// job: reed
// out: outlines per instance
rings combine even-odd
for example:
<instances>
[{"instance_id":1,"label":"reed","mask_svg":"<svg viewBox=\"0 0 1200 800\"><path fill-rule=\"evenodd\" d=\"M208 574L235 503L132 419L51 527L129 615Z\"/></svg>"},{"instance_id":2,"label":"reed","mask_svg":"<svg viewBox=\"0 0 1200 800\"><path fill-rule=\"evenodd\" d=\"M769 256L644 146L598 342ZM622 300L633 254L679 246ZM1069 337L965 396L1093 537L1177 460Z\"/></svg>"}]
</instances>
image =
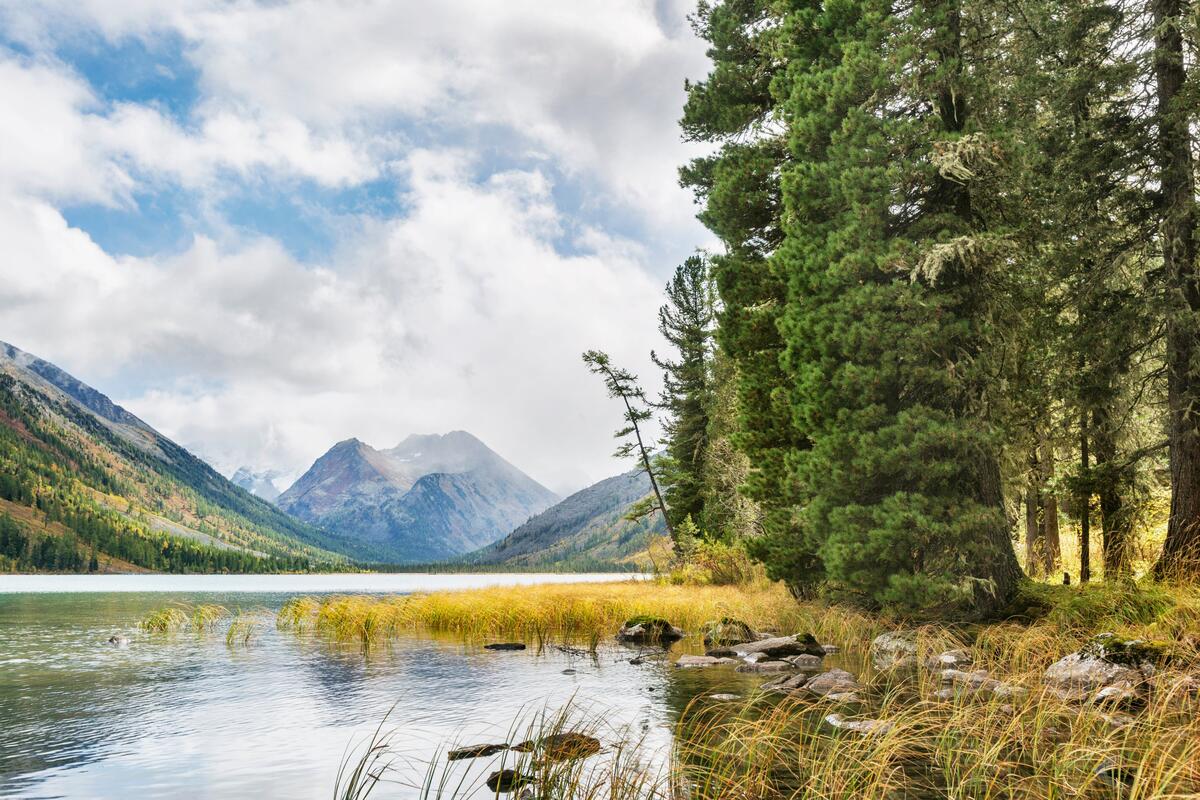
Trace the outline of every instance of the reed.
<instances>
[{"instance_id":1,"label":"reed","mask_svg":"<svg viewBox=\"0 0 1200 800\"><path fill-rule=\"evenodd\" d=\"M289 600L276 619L281 629L312 629L333 639L371 643L410 632L451 633L472 641L501 637L518 639L541 646L554 642L581 642L591 650L613 635L625 620L642 615L661 617L686 630L697 631L705 622L732 616L760 629L787 632L809 630L825 641L845 641L885 629L887 620L844 608L798 604L781 585L762 583L746 586L679 586L647 581L510 587L389 597L339 596Z\"/></svg>"}]
</instances>

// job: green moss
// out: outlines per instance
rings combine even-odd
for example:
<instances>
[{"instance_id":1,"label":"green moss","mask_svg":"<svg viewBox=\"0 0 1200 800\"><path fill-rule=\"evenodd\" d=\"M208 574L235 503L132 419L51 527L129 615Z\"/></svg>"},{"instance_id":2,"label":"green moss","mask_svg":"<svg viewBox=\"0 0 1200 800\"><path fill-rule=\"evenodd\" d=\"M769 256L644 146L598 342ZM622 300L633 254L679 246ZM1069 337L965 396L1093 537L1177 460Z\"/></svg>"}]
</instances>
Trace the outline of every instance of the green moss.
<instances>
[{"instance_id":1,"label":"green moss","mask_svg":"<svg viewBox=\"0 0 1200 800\"><path fill-rule=\"evenodd\" d=\"M648 615L638 615L625 621L625 627L634 627L640 625L649 630L670 630L672 626L667 620Z\"/></svg>"},{"instance_id":2,"label":"green moss","mask_svg":"<svg viewBox=\"0 0 1200 800\"><path fill-rule=\"evenodd\" d=\"M1104 633L1093 638L1080 651L1083 656L1099 658L1112 663L1135 667L1145 663L1160 665L1169 660L1169 648L1165 643L1134 639L1124 639L1112 633Z\"/></svg>"}]
</instances>

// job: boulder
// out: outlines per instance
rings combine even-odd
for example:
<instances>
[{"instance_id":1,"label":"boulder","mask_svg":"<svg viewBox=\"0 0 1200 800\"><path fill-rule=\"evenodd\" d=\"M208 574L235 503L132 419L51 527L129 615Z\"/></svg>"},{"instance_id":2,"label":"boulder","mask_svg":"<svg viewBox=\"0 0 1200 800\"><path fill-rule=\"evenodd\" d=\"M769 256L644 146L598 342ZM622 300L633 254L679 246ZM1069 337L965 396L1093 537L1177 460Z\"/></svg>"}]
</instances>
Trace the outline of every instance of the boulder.
<instances>
[{"instance_id":1,"label":"boulder","mask_svg":"<svg viewBox=\"0 0 1200 800\"><path fill-rule=\"evenodd\" d=\"M1144 693L1147 681L1155 674L1157 665L1165 661L1165 650L1159 646L1137 640L1123 640L1112 634L1103 634L1092 639L1079 650L1052 664L1044 673L1044 681L1049 691L1063 699L1079 701L1085 700L1107 687L1116 687Z\"/></svg>"},{"instance_id":2,"label":"boulder","mask_svg":"<svg viewBox=\"0 0 1200 800\"><path fill-rule=\"evenodd\" d=\"M525 643L508 642L506 643L492 643L484 645L484 649L494 651L521 651L526 649Z\"/></svg>"},{"instance_id":3,"label":"boulder","mask_svg":"<svg viewBox=\"0 0 1200 800\"><path fill-rule=\"evenodd\" d=\"M516 752L530 752L537 751L544 760L557 761L588 757L601 751L601 743L594 737L576 732L566 732L546 736L535 740L528 740L515 745L511 749Z\"/></svg>"},{"instance_id":4,"label":"boulder","mask_svg":"<svg viewBox=\"0 0 1200 800\"><path fill-rule=\"evenodd\" d=\"M872 642L870 648L870 655L873 666L880 671L892 671L914 669L917 665L917 656L918 650L914 634L906 631L898 631L880 634Z\"/></svg>"},{"instance_id":5,"label":"boulder","mask_svg":"<svg viewBox=\"0 0 1200 800\"><path fill-rule=\"evenodd\" d=\"M811 677L805 684L803 688L805 692L819 696L824 697L834 694L841 694L857 692L862 689L854 675L844 670L835 668Z\"/></svg>"},{"instance_id":6,"label":"boulder","mask_svg":"<svg viewBox=\"0 0 1200 800\"><path fill-rule=\"evenodd\" d=\"M703 641L706 646L722 646L735 645L756 640L758 636L745 622L732 618L726 617L719 620L708 622L703 627Z\"/></svg>"},{"instance_id":7,"label":"boulder","mask_svg":"<svg viewBox=\"0 0 1200 800\"><path fill-rule=\"evenodd\" d=\"M894 723L887 721L874 719L860 720L850 720L839 713L831 713L824 718L826 723L837 729L851 731L866 735L878 735L887 733L894 728Z\"/></svg>"},{"instance_id":8,"label":"boulder","mask_svg":"<svg viewBox=\"0 0 1200 800\"><path fill-rule=\"evenodd\" d=\"M939 680L948 686L937 692L937 698L950 701L956 697L967 696L1010 698L1025 693L1024 687L999 681L990 677L986 670L978 670L970 672L956 669L944 669L939 672Z\"/></svg>"},{"instance_id":9,"label":"boulder","mask_svg":"<svg viewBox=\"0 0 1200 800\"><path fill-rule=\"evenodd\" d=\"M745 656L759 654L775 659L801 655L811 655L822 657L826 654L821 644L810 634L799 634L792 636L767 638L709 650L707 654L714 657Z\"/></svg>"},{"instance_id":10,"label":"boulder","mask_svg":"<svg viewBox=\"0 0 1200 800\"><path fill-rule=\"evenodd\" d=\"M826 655L831 655L836 654L840 652L840 646L833 644L821 644L822 649Z\"/></svg>"},{"instance_id":11,"label":"boulder","mask_svg":"<svg viewBox=\"0 0 1200 800\"><path fill-rule=\"evenodd\" d=\"M675 667L683 669L692 668L700 668L739 663L737 659L729 658L716 658L707 656L683 655L678 658L674 664Z\"/></svg>"},{"instance_id":12,"label":"boulder","mask_svg":"<svg viewBox=\"0 0 1200 800\"><path fill-rule=\"evenodd\" d=\"M1092 705L1108 709L1139 710L1145 706L1146 702L1145 694L1136 690L1130 685L1122 683L1106 686L1097 691L1091 700Z\"/></svg>"},{"instance_id":13,"label":"boulder","mask_svg":"<svg viewBox=\"0 0 1200 800\"><path fill-rule=\"evenodd\" d=\"M449 751L447 754L447 760L452 761L492 756L508 749L508 744L485 744L461 748Z\"/></svg>"},{"instance_id":14,"label":"boulder","mask_svg":"<svg viewBox=\"0 0 1200 800\"><path fill-rule=\"evenodd\" d=\"M805 654L781 659L792 665L795 669L812 674L818 673L823 670L823 660L821 657L809 654Z\"/></svg>"},{"instance_id":15,"label":"boulder","mask_svg":"<svg viewBox=\"0 0 1200 800\"><path fill-rule=\"evenodd\" d=\"M486 781L487 788L494 793L509 793L534 782L533 778L511 769L504 769L490 774Z\"/></svg>"},{"instance_id":16,"label":"boulder","mask_svg":"<svg viewBox=\"0 0 1200 800\"><path fill-rule=\"evenodd\" d=\"M784 661L771 660L767 661L759 661L743 663L734 670L739 673L765 673L788 672L792 671L792 665Z\"/></svg>"},{"instance_id":17,"label":"boulder","mask_svg":"<svg viewBox=\"0 0 1200 800\"><path fill-rule=\"evenodd\" d=\"M619 641L642 644L670 643L683 638L686 634L663 619L645 616L639 616L626 621L616 637Z\"/></svg>"}]
</instances>

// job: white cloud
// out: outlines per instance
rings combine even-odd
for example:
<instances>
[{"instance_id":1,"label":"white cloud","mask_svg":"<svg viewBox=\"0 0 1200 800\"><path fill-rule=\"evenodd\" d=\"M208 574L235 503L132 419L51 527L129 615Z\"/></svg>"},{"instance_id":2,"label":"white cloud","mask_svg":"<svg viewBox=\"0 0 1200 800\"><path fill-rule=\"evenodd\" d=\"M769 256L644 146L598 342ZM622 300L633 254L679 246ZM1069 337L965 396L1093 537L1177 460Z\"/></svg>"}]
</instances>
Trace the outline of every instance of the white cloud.
<instances>
[{"instance_id":1,"label":"white cloud","mask_svg":"<svg viewBox=\"0 0 1200 800\"><path fill-rule=\"evenodd\" d=\"M0 0L0 24L33 55L0 52L0 103L10 111L0 116L0 235L7 248L0 270L0 338L55 361L228 470L244 464L297 474L330 444L352 435L386 447L411 432L469 429L554 489L574 488L624 468L608 459L620 411L579 361L581 350L600 346L654 382L647 362L666 264L653 262L664 244L699 240L689 196L675 185L675 167L689 155L676 133L684 77L703 72L702 48L685 32L679 8L655 8L641 0L578 2L318 3L132 2ZM299 263L279 240L235 234L239 221L216 219L181 253L141 258L113 256L65 221L61 208L82 202L131 207L138 190L167 187L191 193L207 209L243 177L266 187L303 178L334 188L354 185L383 175L403 177L403 217L346 220L336 252L318 265ZM109 40L177 34L200 76L200 99L184 120L171 117L157 105L107 101L57 54L62 41L97 31ZM598 207L641 218L651 233L637 242L606 229ZM521 149L510 168L487 163L477 148L492 135ZM567 176L586 216L569 218L555 203L553 176Z\"/></svg>"},{"instance_id":2,"label":"white cloud","mask_svg":"<svg viewBox=\"0 0 1200 800\"><path fill-rule=\"evenodd\" d=\"M634 367L644 367L660 288L636 260L637 246L592 235L577 255L563 255L551 245L562 226L545 177L535 172L503 173L482 184L471 182L465 156L417 151L408 162L412 187L408 217L368 228L345 249L334 269L314 269L295 262L276 243L261 238L228 252L210 240L198 239L185 253L166 259L111 258L47 206L9 203L0 214L0 233L20 263L38 263L37 271L12 270L15 290L2 295L5 336L103 388L114 367L129 365L162 377L160 386L117 399L180 441L195 444L227 470L246 463L297 473L334 441L351 435L388 447L408 433L467 428L554 488L570 487L614 473L609 436L621 413L579 361L580 351L599 345Z\"/></svg>"}]
</instances>

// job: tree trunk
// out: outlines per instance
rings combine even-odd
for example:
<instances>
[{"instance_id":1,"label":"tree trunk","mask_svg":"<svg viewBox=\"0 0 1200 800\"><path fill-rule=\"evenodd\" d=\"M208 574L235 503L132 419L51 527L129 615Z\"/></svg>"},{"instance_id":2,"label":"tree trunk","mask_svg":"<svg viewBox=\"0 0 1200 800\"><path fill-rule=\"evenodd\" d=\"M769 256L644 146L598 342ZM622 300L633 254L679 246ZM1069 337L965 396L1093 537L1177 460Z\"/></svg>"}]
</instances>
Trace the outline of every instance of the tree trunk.
<instances>
[{"instance_id":1,"label":"tree trunk","mask_svg":"<svg viewBox=\"0 0 1200 800\"><path fill-rule=\"evenodd\" d=\"M1030 482L1025 494L1025 554L1026 568L1030 575L1036 576L1040 571L1043 542L1041 538L1042 534L1042 529L1039 523L1040 503L1040 496L1035 482L1036 478L1036 471L1030 476Z\"/></svg>"},{"instance_id":2,"label":"tree trunk","mask_svg":"<svg viewBox=\"0 0 1200 800\"><path fill-rule=\"evenodd\" d=\"M1124 495L1128 485L1123 468L1117 462L1116 432L1111 429L1111 415L1107 407L1099 407L1093 413L1094 426L1093 435L1098 477L1097 488L1102 528L1102 543L1105 573L1104 580L1115 580L1131 571L1132 521Z\"/></svg>"},{"instance_id":3,"label":"tree trunk","mask_svg":"<svg viewBox=\"0 0 1200 800\"><path fill-rule=\"evenodd\" d=\"M1061 551L1057 498L1050 486L1055 476L1055 461L1053 445L1048 439L1042 438L1040 464L1041 472L1041 481L1040 485L1042 514L1041 521L1041 531L1043 566L1047 575L1055 571L1060 561Z\"/></svg>"},{"instance_id":4,"label":"tree trunk","mask_svg":"<svg viewBox=\"0 0 1200 800\"><path fill-rule=\"evenodd\" d=\"M1167 537L1154 573L1161 578L1200 579L1200 431L1196 428L1200 413L1200 375L1194 364L1200 354L1200 332L1194 317L1200 309L1200 295L1196 267L1196 212L1192 169L1190 119L1181 96L1186 78L1181 27L1184 21L1183 0L1149 0L1155 34L1153 70L1157 91L1156 123L1158 131L1159 173L1162 201L1162 250L1167 292L1167 317L1166 321L1170 464L1172 495Z\"/></svg>"},{"instance_id":5,"label":"tree trunk","mask_svg":"<svg viewBox=\"0 0 1200 800\"><path fill-rule=\"evenodd\" d=\"M1090 511L1091 497L1090 482L1088 417L1087 412L1083 411L1080 417L1080 449L1081 479L1084 485L1079 497L1080 509L1080 584L1089 582L1091 575L1090 562Z\"/></svg>"}]
</instances>

